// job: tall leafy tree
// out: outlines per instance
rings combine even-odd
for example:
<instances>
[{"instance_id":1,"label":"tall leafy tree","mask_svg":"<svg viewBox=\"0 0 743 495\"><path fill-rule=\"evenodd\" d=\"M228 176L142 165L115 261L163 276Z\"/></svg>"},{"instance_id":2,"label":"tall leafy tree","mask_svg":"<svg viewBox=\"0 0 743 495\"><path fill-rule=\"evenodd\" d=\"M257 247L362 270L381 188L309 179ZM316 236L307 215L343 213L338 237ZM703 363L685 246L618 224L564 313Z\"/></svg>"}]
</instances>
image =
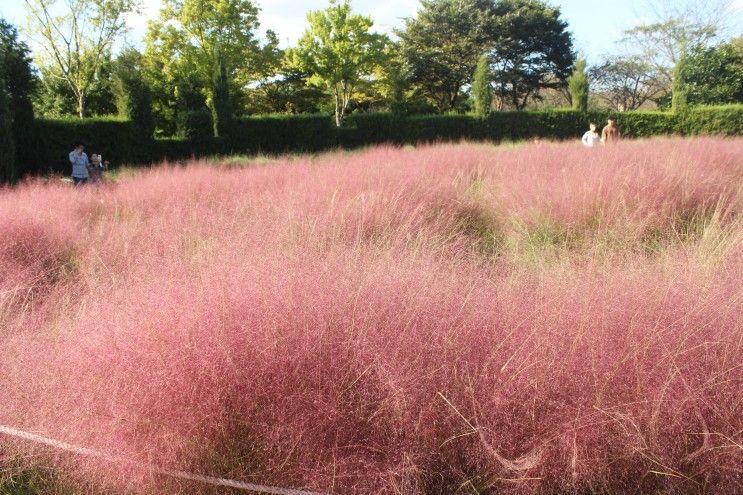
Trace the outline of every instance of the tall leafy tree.
<instances>
[{"instance_id":1,"label":"tall leafy tree","mask_svg":"<svg viewBox=\"0 0 743 495\"><path fill-rule=\"evenodd\" d=\"M38 89L34 95L34 107L37 114L48 117L60 117L72 115L78 115L78 101L76 95L65 81L58 68L54 64L40 67L40 83ZM96 71L86 92L85 103L85 116L115 115L117 110L112 82L112 60L109 54L105 55L104 60Z\"/></svg>"},{"instance_id":2,"label":"tall leafy tree","mask_svg":"<svg viewBox=\"0 0 743 495\"><path fill-rule=\"evenodd\" d=\"M307 17L310 25L299 41L298 47L291 52L292 59L295 66L311 74L308 83L328 90L334 97L336 126L341 126L353 94L364 78L372 74L375 68L383 61L388 40L386 36L371 32L373 22L371 18L353 13L349 1L331 0L329 7L325 10L310 12Z\"/></svg>"},{"instance_id":3,"label":"tall leafy tree","mask_svg":"<svg viewBox=\"0 0 743 495\"><path fill-rule=\"evenodd\" d=\"M565 87L575 60L571 36L558 8L554 8L539 0L423 0L416 18L406 20L404 29L399 33L404 53L408 56L411 68L412 80L423 87L442 111L455 109L463 88L470 84L480 55L486 51L489 55L495 90L501 108L507 106L523 109L531 99L539 98L539 92L544 89Z\"/></svg>"},{"instance_id":4,"label":"tall leafy tree","mask_svg":"<svg viewBox=\"0 0 743 495\"><path fill-rule=\"evenodd\" d=\"M496 93L502 101L519 110L525 108L531 98L539 98L539 92L544 89L557 89L566 87L576 59L573 49L573 41L566 22L562 19L560 9L548 5L540 0L500 0L493 6L490 29L492 46L493 75L496 86Z\"/></svg>"},{"instance_id":5,"label":"tall leafy tree","mask_svg":"<svg viewBox=\"0 0 743 495\"><path fill-rule=\"evenodd\" d=\"M258 37L260 7L253 0L164 0L159 19L150 23L145 41L145 55L148 67L146 71L154 91L156 112L160 115L161 127L172 126L180 97L175 90L188 80L197 82L209 107L214 110L215 74L223 64L233 93L239 92L252 83L273 74L278 66L281 54L276 35L270 31L265 34L265 42Z\"/></svg>"},{"instance_id":6,"label":"tall leafy tree","mask_svg":"<svg viewBox=\"0 0 743 495\"><path fill-rule=\"evenodd\" d=\"M478 116L485 117L490 114L492 106L492 98L490 62L487 55L482 55L479 61L475 71L472 87L472 94L474 102L474 108L475 112Z\"/></svg>"},{"instance_id":7,"label":"tall leafy tree","mask_svg":"<svg viewBox=\"0 0 743 495\"><path fill-rule=\"evenodd\" d=\"M152 139L154 131L154 120L152 112L152 101L150 89L143 76L143 56L137 49L129 47L120 53L113 65L113 90L119 116L129 119L135 124L141 140L146 142Z\"/></svg>"},{"instance_id":8,"label":"tall leafy tree","mask_svg":"<svg viewBox=\"0 0 743 495\"><path fill-rule=\"evenodd\" d=\"M581 59L576 62L575 68L569 79L568 84L571 96L573 109L583 112L587 112L588 108L589 92L590 86L586 69L587 65L585 59Z\"/></svg>"},{"instance_id":9,"label":"tall leafy tree","mask_svg":"<svg viewBox=\"0 0 743 495\"><path fill-rule=\"evenodd\" d=\"M440 111L449 111L456 108L461 96L461 90L471 82L479 58L489 45L489 35L487 31L490 24L492 1L484 0L421 0L420 8L415 18L407 18L404 22L404 28L398 31L402 52L408 60L411 82L421 87L425 94L434 101Z\"/></svg>"},{"instance_id":10,"label":"tall leafy tree","mask_svg":"<svg viewBox=\"0 0 743 495\"><path fill-rule=\"evenodd\" d=\"M734 40L714 47L706 48L698 48L685 57L683 66L680 70L686 93L689 105L698 105L743 103L743 46L737 47Z\"/></svg>"},{"instance_id":11,"label":"tall leafy tree","mask_svg":"<svg viewBox=\"0 0 743 495\"><path fill-rule=\"evenodd\" d=\"M32 98L38 86L38 77L31 64L30 50L26 44L19 40L17 29L4 20L0 18L0 79L4 80L8 98L8 107L12 120L12 131L16 148L17 164L21 175L27 172L31 172L30 165L33 161L35 136L34 112Z\"/></svg>"},{"instance_id":12,"label":"tall leafy tree","mask_svg":"<svg viewBox=\"0 0 743 495\"><path fill-rule=\"evenodd\" d=\"M139 8L139 0L25 0L31 19L32 26L44 50L48 63L54 66L56 70L50 71L50 75L63 81L70 89L75 96L78 114L81 118L86 116L88 95L101 66L110 54L114 41L126 31L125 15Z\"/></svg>"}]
</instances>

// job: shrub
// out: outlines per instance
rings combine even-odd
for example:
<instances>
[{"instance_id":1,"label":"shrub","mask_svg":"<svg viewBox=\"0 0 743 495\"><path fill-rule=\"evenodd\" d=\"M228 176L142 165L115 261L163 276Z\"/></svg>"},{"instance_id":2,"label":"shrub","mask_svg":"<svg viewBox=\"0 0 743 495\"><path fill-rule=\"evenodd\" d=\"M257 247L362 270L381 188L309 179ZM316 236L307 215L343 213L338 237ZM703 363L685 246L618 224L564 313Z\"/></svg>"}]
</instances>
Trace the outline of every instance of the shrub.
<instances>
[{"instance_id":1,"label":"shrub","mask_svg":"<svg viewBox=\"0 0 743 495\"><path fill-rule=\"evenodd\" d=\"M334 145L335 139L335 130L329 117L325 115L273 115L236 119L233 124L233 138L230 143L231 150L235 152L251 152L280 153L296 151L311 152L327 149Z\"/></svg>"},{"instance_id":2,"label":"shrub","mask_svg":"<svg viewBox=\"0 0 743 495\"><path fill-rule=\"evenodd\" d=\"M203 109L178 112L177 121L178 136L194 145L207 145L213 136L213 128L212 115L210 111L205 108Z\"/></svg>"},{"instance_id":3,"label":"shrub","mask_svg":"<svg viewBox=\"0 0 743 495\"><path fill-rule=\"evenodd\" d=\"M679 123L678 127L679 133L686 135L721 135L736 136L743 135L743 105L726 105L728 106L708 107L697 107L687 110L679 119Z\"/></svg>"},{"instance_id":4,"label":"shrub","mask_svg":"<svg viewBox=\"0 0 743 495\"><path fill-rule=\"evenodd\" d=\"M2 79L0 79L0 186L4 183L13 182L17 179L16 156L12 123L12 115L8 103L8 99Z\"/></svg>"}]
</instances>

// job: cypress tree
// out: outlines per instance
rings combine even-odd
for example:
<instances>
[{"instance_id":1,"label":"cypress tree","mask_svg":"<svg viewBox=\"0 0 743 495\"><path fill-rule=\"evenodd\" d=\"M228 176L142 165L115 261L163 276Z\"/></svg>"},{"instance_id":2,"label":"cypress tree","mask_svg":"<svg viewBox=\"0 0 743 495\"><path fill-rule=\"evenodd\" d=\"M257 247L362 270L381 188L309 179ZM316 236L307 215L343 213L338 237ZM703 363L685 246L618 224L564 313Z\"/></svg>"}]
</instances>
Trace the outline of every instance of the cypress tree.
<instances>
[{"instance_id":1,"label":"cypress tree","mask_svg":"<svg viewBox=\"0 0 743 495\"><path fill-rule=\"evenodd\" d=\"M680 113L686 111L688 104L688 100L685 81L684 80L684 73L685 57L682 57L677 63L674 69L674 73L672 91L672 109L674 113Z\"/></svg>"},{"instance_id":2,"label":"cypress tree","mask_svg":"<svg viewBox=\"0 0 743 495\"><path fill-rule=\"evenodd\" d=\"M5 89L5 85L0 78L0 110L0 183L14 183L17 179L17 171L15 161L15 148L12 125L12 117L9 105L9 99Z\"/></svg>"},{"instance_id":3,"label":"cypress tree","mask_svg":"<svg viewBox=\"0 0 743 495\"><path fill-rule=\"evenodd\" d=\"M232 111L229 90L229 83L226 66L223 59L220 57L214 74L213 81L212 110L212 118L214 130L214 136L219 137L224 137L229 136L231 127L232 117Z\"/></svg>"},{"instance_id":4,"label":"cypress tree","mask_svg":"<svg viewBox=\"0 0 743 495\"><path fill-rule=\"evenodd\" d=\"M568 84L572 99L572 107L573 109L584 113L588 111L589 88L589 83L586 71L586 61L583 59L578 59L573 72L569 79Z\"/></svg>"},{"instance_id":5,"label":"cypress tree","mask_svg":"<svg viewBox=\"0 0 743 495\"><path fill-rule=\"evenodd\" d=\"M151 90L144 80L141 68L141 54L134 49L128 49L118 57L113 70L114 90L116 105L119 116L130 120L135 124L139 140L147 142L152 140L155 126L154 117L152 111L152 101Z\"/></svg>"},{"instance_id":6,"label":"cypress tree","mask_svg":"<svg viewBox=\"0 0 743 495\"><path fill-rule=\"evenodd\" d=\"M491 82L492 76L490 68L489 59L487 55L482 55L479 60L473 78L472 90L474 101L474 109L477 116L481 117L485 117L490 114L492 106L492 95Z\"/></svg>"},{"instance_id":7,"label":"cypress tree","mask_svg":"<svg viewBox=\"0 0 743 495\"><path fill-rule=\"evenodd\" d=\"M5 81L1 87L6 90L6 104L10 113L10 117L14 141L16 170L15 174L19 177L28 173L38 172L40 164L36 162L38 158L39 136L37 136L33 105L32 96L38 84L38 78L32 67L29 47L19 39L17 28L0 18L0 78Z\"/></svg>"}]
</instances>

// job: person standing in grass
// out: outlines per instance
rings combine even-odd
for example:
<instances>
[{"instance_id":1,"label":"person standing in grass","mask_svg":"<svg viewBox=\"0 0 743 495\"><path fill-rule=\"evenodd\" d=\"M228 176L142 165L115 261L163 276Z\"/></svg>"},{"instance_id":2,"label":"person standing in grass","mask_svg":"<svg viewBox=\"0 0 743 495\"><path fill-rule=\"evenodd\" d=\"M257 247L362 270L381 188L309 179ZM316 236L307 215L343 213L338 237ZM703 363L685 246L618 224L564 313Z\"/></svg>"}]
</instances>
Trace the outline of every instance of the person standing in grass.
<instances>
[{"instance_id":1,"label":"person standing in grass","mask_svg":"<svg viewBox=\"0 0 743 495\"><path fill-rule=\"evenodd\" d=\"M590 129L583 135L582 140L583 145L591 148L597 146L601 141L601 137L597 131L597 124L591 121L590 125Z\"/></svg>"},{"instance_id":2,"label":"person standing in grass","mask_svg":"<svg viewBox=\"0 0 743 495\"><path fill-rule=\"evenodd\" d=\"M92 154L90 157L90 163L88 169L89 169L90 181L94 184L99 184L102 182L102 178L103 172L108 170L109 161L103 162L101 154Z\"/></svg>"},{"instance_id":3,"label":"person standing in grass","mask_svg":"<svg viewBox=\"0 0 743 495\"><path fill-rule=\"evenodd\" d=\"M605 144L616 144L621 138L621 132L619 128L616 124L616 120L613 116L608 118L608 123L603 129L601 138L601 142Z\"/></svg>"},{"instance_id":4,"label":"person standing in grass","mask_svg":"<svg viewBox=\"0 0 743 495\"><path fill-rule=\"evenodd\" d=\"M88 157L84 151L84 144L80 142L76 142L73 151L68 155L72 166L72 178L75 186L87 183L89 176L89 170L88 172L89 162Z\"/></svg>"}]
</instances>

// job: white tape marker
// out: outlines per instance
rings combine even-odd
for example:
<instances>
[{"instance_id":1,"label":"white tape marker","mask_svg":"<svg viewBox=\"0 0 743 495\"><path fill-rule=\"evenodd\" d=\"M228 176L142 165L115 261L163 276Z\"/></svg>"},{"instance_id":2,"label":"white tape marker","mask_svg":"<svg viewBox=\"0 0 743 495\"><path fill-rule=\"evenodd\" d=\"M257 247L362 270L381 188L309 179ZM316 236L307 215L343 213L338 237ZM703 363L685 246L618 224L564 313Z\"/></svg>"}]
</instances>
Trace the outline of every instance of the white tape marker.
<instances>
[{"instance_id":1,"label":"white tape marker","mask_svg":"<svg viewBox=\"0 0 743 495\"><path fill-rule=\"evenodd\" d=\"M147 465L108 454L92 449L71 444L40 435L9 427L0 425L0 433L39 444L43 444L61 450L97 458L114 463L123 463L145 467L159 474L186 480L195 481L215 486L222 486L260 493L278 495L323 495L321 493L252 484L233 480L201 475L182 471L159 468L155 466Z\"/></svg>"}]
</instances>

